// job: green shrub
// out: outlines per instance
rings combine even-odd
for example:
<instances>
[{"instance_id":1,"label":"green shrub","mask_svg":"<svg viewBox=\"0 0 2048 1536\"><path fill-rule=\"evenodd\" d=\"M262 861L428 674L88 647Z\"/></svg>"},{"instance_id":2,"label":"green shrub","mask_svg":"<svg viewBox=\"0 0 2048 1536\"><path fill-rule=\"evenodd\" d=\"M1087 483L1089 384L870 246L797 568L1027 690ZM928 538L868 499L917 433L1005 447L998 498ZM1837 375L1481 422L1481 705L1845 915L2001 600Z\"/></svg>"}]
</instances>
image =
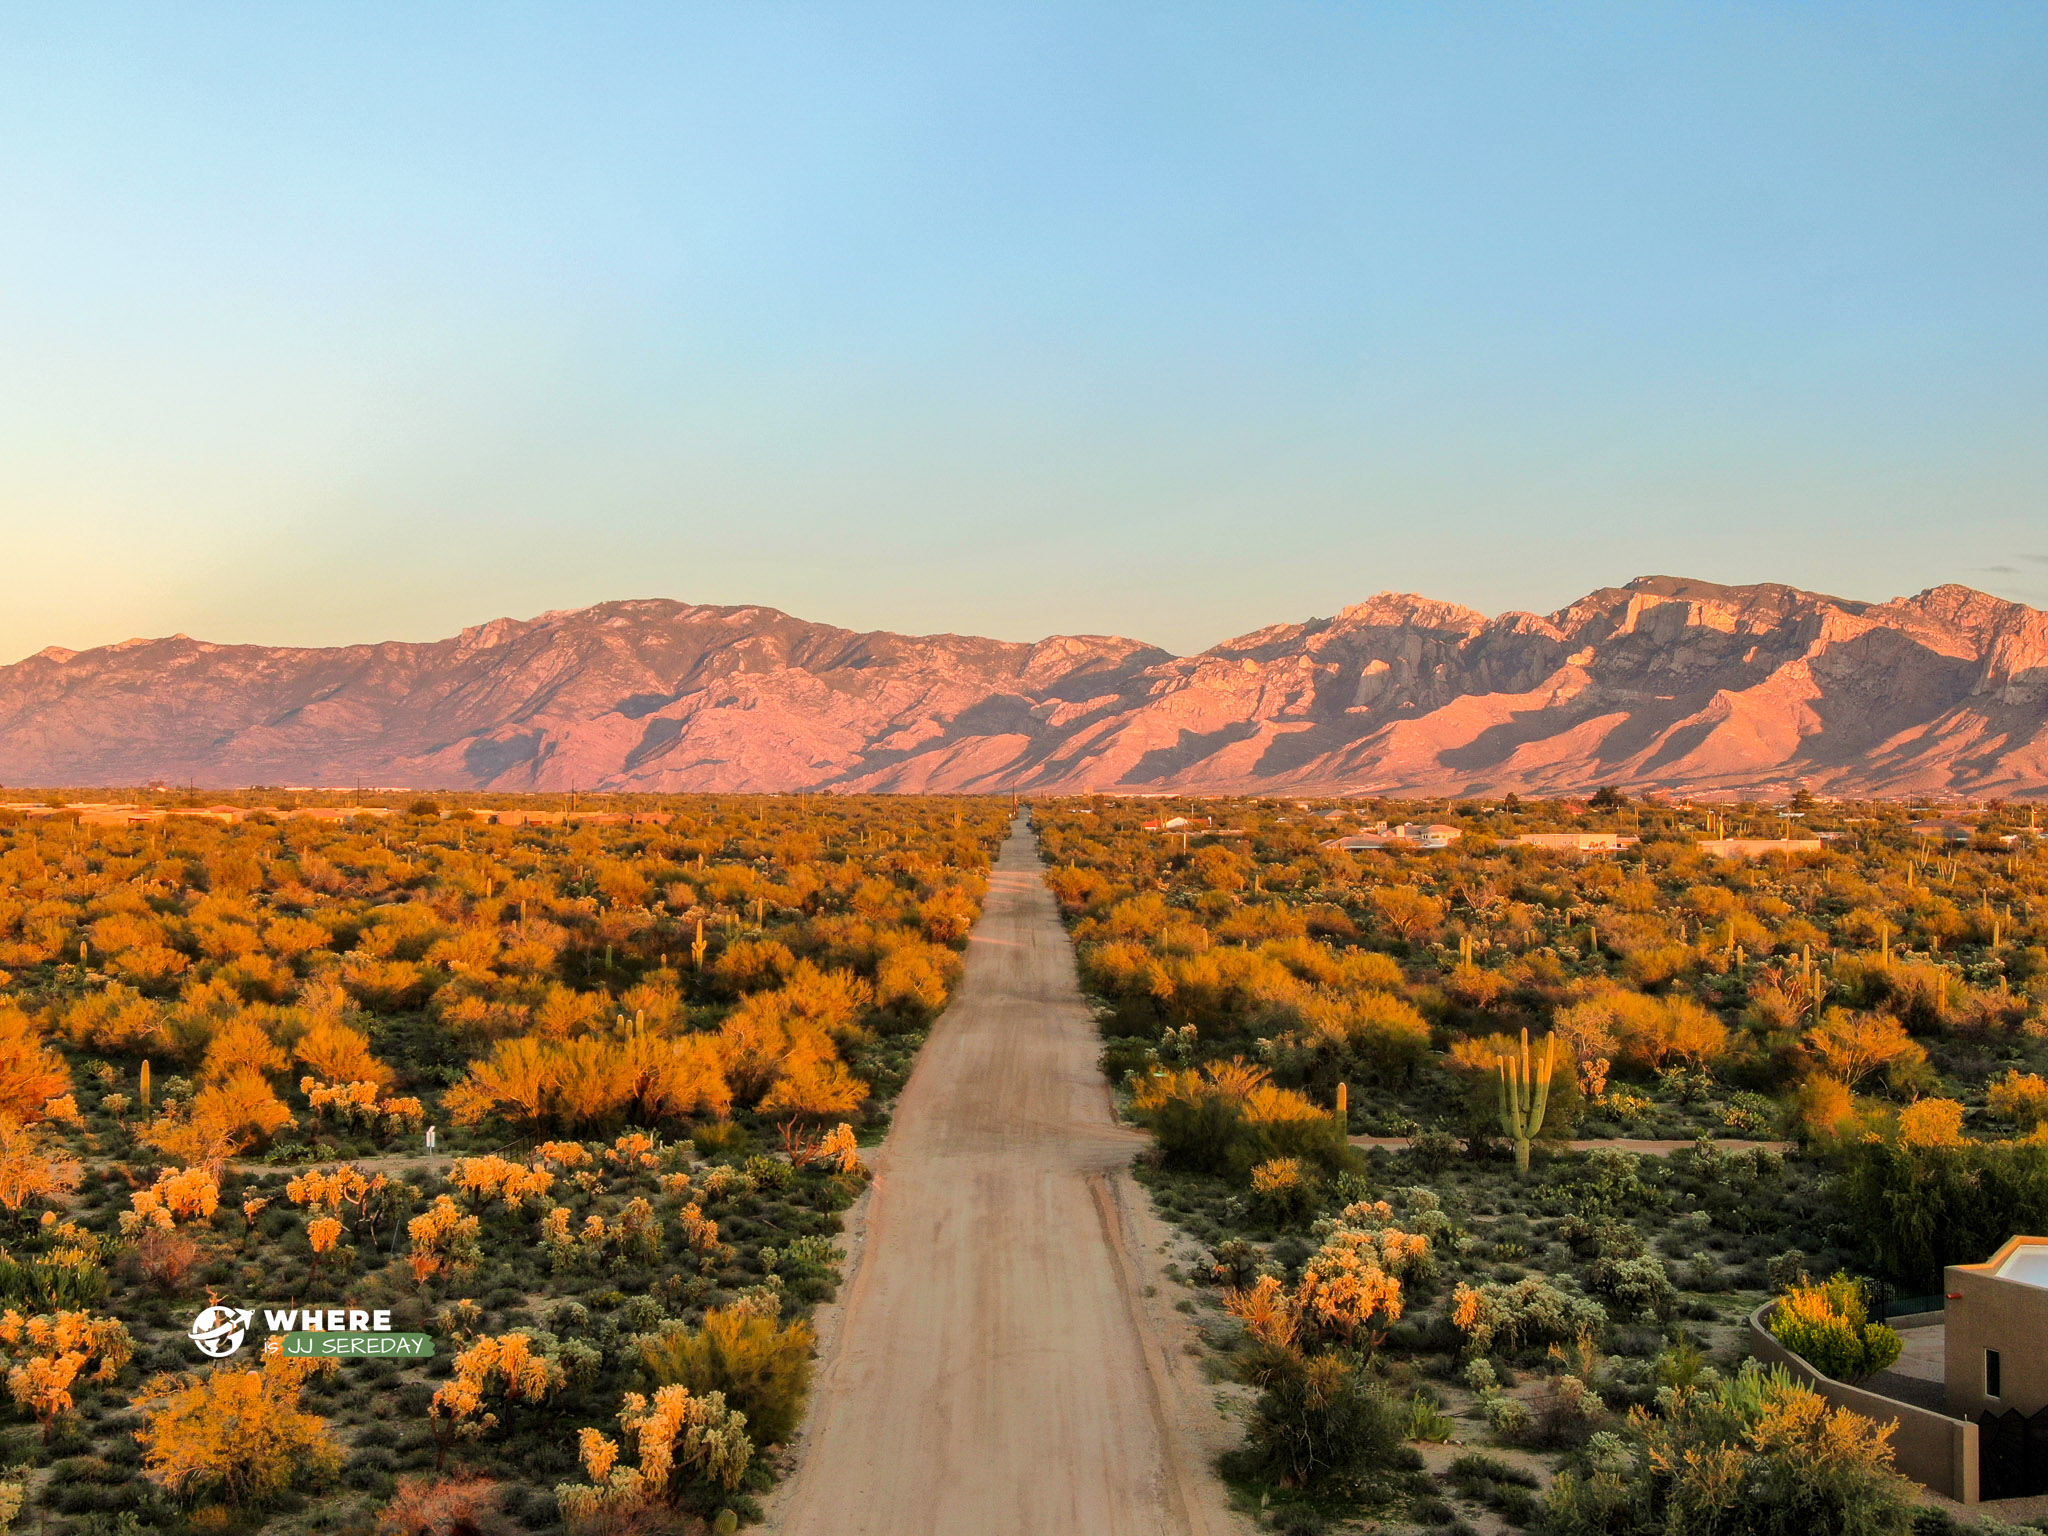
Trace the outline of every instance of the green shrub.
<instances>
[{"instance_id":1,"label":"green shrub","mask_svg":"<svg viewBox=\"0 0 2048 1536\"><path fill-rule=\"evenodd\" d=\"M1236 1106L1220 1095L1171 1099L1146 1112L1146 1120L1167 1166L1197 1172L1221 1175L1231 1170L1241 1119Z\"/></svg>"},{"instance_id":2,"label":"green shrub","mask_svg":"<svg viewBox=\"0 0 2048 1536\"><path fill-rule=\"evenodd\" d=\"M1807 1272L1807 1254L1795 1248L1780 1253L1769 1260L1766 1267L1767 1282L1774 1292L1783 1292L1798 1284L1809 1283L1810 1278Z\"/></svg>"},{"instance_id":3,"label":"green shrub","mask_svg":"<svg viewBox=\"0 0 2048 1536\"><path fill-rule=\"evenodd\" d=\"M754 1139L745 1127L730 1121L711 1121L696 1127L691 1134L691 1142L699 1156L710 1159L743 1157L753 1149Z\"/></svg>"},{"instance_id":4,"label":"green shrub","mask_svg":"<svg viewBox=\"0 0 2048 1536\"><path fill-rule=\"evenodd\" d=\"M778 1274L792 1281L830 1275L845 1258L845 1251L834 1244L829 1237L810 1235L795 1238L781 1248L763 1246L759 1255L764 1272Z\"/></svg>"},{"instance_id":5,"label":"green shrub","mask_svg":"<svg viewBox=\"0 0 2048 1536\"><path fill-rule=\"evenodd\" d=\"M1340 1354L1333 1352L1306 1358L1281 1351L1268 1359L1263 1389L1251 1416L1246 1450L1238 1460L1241 1469L1286 1488L1335 1492L1354 1491L1415 1467L1418 1459L1402 1445L1403 1415Z\"/></svg>"},{"instance_id":6,"label":"green shrub","mask_svg":"<svg viewBox=\"0 0 2048 1536\"><path fill-rule=\"evenodd\" d=\"M1490 1429L1504 1440L1517 1441L1529 1434L1534 1422L1533 1413L1523 1400L1497 1392L1483 1396L1481 1404L1482 1414Z\"/></svg>"},{"instance_id":7,"label":"green shrub","mask_svg":"<svg viewBox=\"0 0 2048 1536\"><path fill-rule=\"evenodd\" d=\"M1718 1293L1728 1289L1727 1276L1719 1260L1709 1250L1696 1250L1690 1257L1689 1289L1704 1293Z\"/></svg>"},{"instance_id":8,"label":"green shrub","mask_svg":"<svg viewBox=\"0 0 2048 1536\"><path fill-rule=\"evenodd\" d=\"M1561 1472L1541 1505L1540 1528L1548 1536L1909 1536L1917 1489L1890 1468L1890 1448L1880 1425L1845 1410L1828 1410L1826 1403L1780 1368L1764 1372L1752 1366L1735 1378L1676 1393L1667 1415L1639 1420L1633 1453L1591 1456L1584 1471Z\"/></svg>"},{"instance_id":9,"label":"green shrub","mask_svg":"<svg viewBox=\"0 0 2048 1536\"><path fill-rule=\"evenodd\" d=\"M1441 1130L1425 1130L1412 1137L1408 1151L1418 1169L1426 1175L1433 1176L1442 1172L1457 1159L1461 1151L1461 1144L1458 1138L1449 1132Z\"/></svg>"},{"instance_id":10,"label":"green shrub","mask_svg":"<svg viewBox=\"0 0 2048 1536\"><path fill-rule=\"evenodd\" d=\"M1586 1333L1597 1334L1608 1322L1606 1311L1598 1302L1565 1293L1545 1280L1532 1276L1510 1283L1491 1282L1476 1288L1460 1284L1452 1300L1452 1320L1465 1336L1468 1355L1485 1355L1497 1348L1512 1351L1573 1340Z\"/></svg>"},{"instance_id":11,"label":"green shrub","mask_svg":"<svg viewBox=\"0 0 2048 1536\"><path fill-rule=\"evenodd\" d=\"M2048 1224L2048 1144L2028 1142L1984 1142L1955 1147L1904 1146L1881 1140L1856 1143L1845 1151L1849 1167L1841 1185L1844 1203L1859 1233L1891 1275L1913 1286L1937 1287L1945 1264L1982 1262L2014 1233L2038 1231Z\"/></svg>"},{"instance_id":12,"label":"green shrub","mask_svg":"<svg viewBox=\"0 0 2048 1536\"><path fill-rule=\"evenodd\" d=\"M1664 1528L1647 1523L1638 1508L1639 1490L1617 1473L1601 1471L1583 1475L1568 1469L1558 1474L1542 1503L1538 1529L1546 1536L1660 1536ZM1732 1535L1739 1527L1731 1524L1725 1528Z\"/></svg>"},{"instance_id":13,"label":"green shrub","mask_svg":"<svg viewBox=\"0 0 2048 1536\"><path fill-rule=\"evenodd\" d=\"M1313 1165L1328 1177L1335 1178L1362 1165L1359 1155L1349 1144L1345 1128L1332 1117L1242 1124L1229 1153L1231 1169L1245 1176L1253 1165L1273 1159L1292 1157Z\"/></svg>"},{"instance_id":14,"label":"green shrub","mask_svg":"<svg viewBox=\"0 0 2048 1536\"><path fill-rule=\"evenodd\" d=\"M1277 1158L1254 1166L1250 1171L1251 1206L1261 1217L1278 1228L1303 1224L1321 1205L1323 1187L1320 1179L1297 1158Z\"/></svg>"},{"instance_id":15,"label":"green shrub","mask_svg":"<svg viewBox=\"0 0 2048 1536\"><path fill-rule=\"evenodd\" d=\"M1600 1148L1589 1152L1575 1170L1568 1186L1578 1212L1588 1218L1625 1214L1650 1202L1651 1190L1641 1181L1641 1155L1613 1148Z\"/></svg>"},{"instance_id":16,"label":"green shrub","mask_svg":"<svg viewBox=\"0 0 2048 1536\"><path fill-rule=\"evenodd\" d=\"M1540 1486L1540 1480L1534 1473L1482 1453L1462 1456L1453 1461L1446 1474L1451 1484L1467 1497L1474 1498L1499 1511L1515 1524L1526 1524L1535 1515L1537 1504L1533 1490Z\"/></svg>"},{"instance_id":17,"label":"green shrub","mask_svg":"<svg viewBox=\"0 0 2048 1536\"><path fill-rule=\"evenodd\" d=\"M1889 1367L1902 1352L1902 1341L1891 1327L1869 1323L1862 1284L1840 1273L1824 1284L1796 1285L1780 1299L1769 1320L1770 1332L1780 1343L1828 1377L1852 1381Z\"/></svg>"},{"instance_id":18,"label":"green shrub","mask_svg":"<svg viewBox=\"0 0 2048 1536\"><path fill-rule=\"evenodd\" d=\"M1428 1443L1448 1443L1455 1437L1456 1422L1427 1396L1419 1392L1411 1399L1406 1430L1406 1439Z\"/></svg>"},{"instance_id":19,"label":"green shrub","mask_svg":"<svg viewBox=\"0 0 2048 1536\"><path fill-rule=\"evenodd\" d=\"M1245 1179L1253 1167L1277 1159L1296 1158L1331 1179L1363 1168L1362 1158L1350 1147L1344 1126L1298 1093L1272 1087L1267 1070L1235 1058L1228 1062L1212 1062L1200 1070L1133 1074L1133 1112L1151 1131L1167 1167Z\"/></svg>"},{"instance_id":20,"label":"green shrub","mask_svg":"<svg viewBox=\"0 0 2048 1536\"><path fill-rule=\"evenodd\" d=\"M1606 1417L1605 1405L1597 1392L1579 1375L1567 1373L1547 1380L1538 1396L1535 1406L1534 1440L1547 1447L1568 1447L1583 1443Z\"/></svg>"},{"instance_id":21,"label":"green shrub","mask_svg":"<svg viewBox=\"0 0 2048 1536\"><path fill-rule=\"evenodd\" d=\"M1778 1128L1778 1110L1773 1101L1761 1094L1743 1091L1731 1094L1728 1102L1721 1112L1722 1125L1732 1135L1763 1138L1774 1135Z\"/></svg>"},{"instance_id":22,"label":"green shrub","mask_svg":"<svg viewBox=\"0 0 2048 1536\"><path fill-rule=\"evenodd\" d=\"M1540 1485L1540 1479L1529 1471L1483 1453L1472 1453L1455 1458L1445 1473L1455 1487L1476 1497L1472 1490L1483 1482L1515 1484L1534 1489Z\"/></svg>"},{"instance_id":23,"label":"green shrub","mask_svg":"<svg viewBox=\"0 0 2048 1536\"><path fill-rule=\"evenodd\" d=\"M764 1154L756 1154L747 1158L743 1166L745 1172L753 1178L759 1188L778 1192L788 1189L797 1179L796 1170L786 1161Z\"/></svg>"},{"instance_id":24,"label":"green shrub","mask_svg":"<svg viewBox=\"0 0 2048 1536\"><path fill-rule=\"evenodd\" d=\"M812 1374L813 1333L808 1323L801 1321L779 1328L774 1318L737 1308L709 1311L700 1329L665 1333L643 1342L642 1358L657 1384L681 1383L693 1393L723 1392L728 1406L746 1414L748 1434L761 1446L786 1443L799 1424Z\"/></svg>"},{"instance_id":25,"label":"green shrub","mask_svg":"<svg viewBox=\"0 0 2048 1536\"><path fill-rule=\"evenodd\" d=\"M65 1264L40 1256L22 1262L0 1252L0 1300L28 1304L26 1310L45 1312L60 1310L84 1310L104 1297L109 1285L105 1270L91 1259Z\"/></svg>"},{"instance_id":26,"label":"green shrub","mask_svg":"<svg viewBox=\"0 0 2048 1536\"><path fill-rule=\"evenodd\" d=\"M1603 1303L1613 1316L1626 1320L1648 1315L1663 1319L1671 1315L1677 1300L1676 1290L1666 1273L1663 1263L1654 1255L1628 1258L1602 1257L1589 1266L1585 1281L1586 1289Z\"/></svg>"},{"instance_id":27,"label":"green shrub","mask_svg":"<svg viewBox=\"0 0 2048 1536\"><path fill-rule=\"evenodd\" d=\"M1559 1228L1559 1236L1583 1257L1628 1259L1641 1257L1647 1250L1642 1236L1632 1224L1604 1217L1589 1217L1575 1213L1564 1218Z\"/></svg>"}]
</instances>

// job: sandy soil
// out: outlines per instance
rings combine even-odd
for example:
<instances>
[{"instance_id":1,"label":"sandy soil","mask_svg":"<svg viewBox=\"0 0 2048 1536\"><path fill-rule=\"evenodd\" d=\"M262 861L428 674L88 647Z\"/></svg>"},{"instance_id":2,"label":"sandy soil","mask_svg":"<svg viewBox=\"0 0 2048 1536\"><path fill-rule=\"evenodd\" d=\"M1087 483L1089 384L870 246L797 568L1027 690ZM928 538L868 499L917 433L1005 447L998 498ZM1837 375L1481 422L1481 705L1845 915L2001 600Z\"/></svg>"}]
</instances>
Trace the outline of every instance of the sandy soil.
<instances>
[{"instance_id":1,"label":"sandy soil","mask_svg":"<svg viewBox=\"0 0 2048 1536\"><path fill-rule=\"evenodd\" d=\"M855 1223L859 1250L839 1309L823 1320L824 1360L792 1476L769 1504L767 1526L788 1536L858 1536L863 1533L1031 1536L1053 1533L1221 1536L1249 1528L1229 1511L1207 1459L1236 1438L1187 1348L1192 1331L1159 1273L1167 1235L1123 1172L1137 1143L1113 1121L1108 1090L1096 1067L1099 1045L1033 841L1020 822L1003 849L983 916L970 939L964 983L921 1054Z\"/></svg>"}]
</instances>

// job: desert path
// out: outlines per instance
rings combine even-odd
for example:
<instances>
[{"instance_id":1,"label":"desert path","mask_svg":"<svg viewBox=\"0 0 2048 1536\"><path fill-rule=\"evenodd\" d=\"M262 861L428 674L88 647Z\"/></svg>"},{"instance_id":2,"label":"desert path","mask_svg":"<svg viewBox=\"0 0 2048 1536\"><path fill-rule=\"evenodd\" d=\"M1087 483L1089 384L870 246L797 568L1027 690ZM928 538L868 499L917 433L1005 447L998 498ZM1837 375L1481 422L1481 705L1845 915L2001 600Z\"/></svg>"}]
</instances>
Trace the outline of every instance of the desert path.
<instances>
[{"instance_id":1,"label":"desert path","mask_svg":"<svg viewBox=\"0 0 2048 1536\"><path fill-rule=\"evenodd\" d=\"M785 1536L1217 1536L1240 1529L1205 1461L1219 1419L1145 1289L1158 1230L1123 1176L1135 1139L1116 1125L1097 1063L1099 1043L1033 839L1019 820L1002 849L983 914L969 941L963 983L922 1051L886 1141L843 1311L828 1341L794 1476L770 1503L767 1525Z\"/></svg>"}]
</instances>

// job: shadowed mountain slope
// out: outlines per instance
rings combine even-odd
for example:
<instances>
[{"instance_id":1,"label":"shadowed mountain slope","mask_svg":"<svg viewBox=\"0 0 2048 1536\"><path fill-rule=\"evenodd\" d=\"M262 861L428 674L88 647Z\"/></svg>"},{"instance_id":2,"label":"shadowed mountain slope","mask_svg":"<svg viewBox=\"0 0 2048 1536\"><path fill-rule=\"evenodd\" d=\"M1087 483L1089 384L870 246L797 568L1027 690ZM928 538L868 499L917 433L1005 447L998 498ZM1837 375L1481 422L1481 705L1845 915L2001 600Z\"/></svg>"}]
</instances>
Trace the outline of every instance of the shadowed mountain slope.
<instances>
[{"instance_id":1,"label":"shadowed mountain slope","mask_svg":"<svg viewBox=\"0 0 2048 1536\"><path fill-rule=\"evenodd\" d=\"M896 791L1145 790L1432 793L1575 792L1602 783L1684 790L1770 791L1801 782L1833 792L2007 794L2048 788L2048 614L1955 585L1876 605L1770 584L1737 587L1652 576L1595 592L1557 613L1486 616L1454 605L1388 592L1325 619L1262 629L1187 658L1114 636L1055 637L1033 645L966 637L855 633L759 607L705 607L651 599L488 623L441 642L302 649L210 645L180 636L73 653L54 648L0 670L0 783L392 784L532 790L757 791L828 788Z\"/></svg>"}]
</instances>

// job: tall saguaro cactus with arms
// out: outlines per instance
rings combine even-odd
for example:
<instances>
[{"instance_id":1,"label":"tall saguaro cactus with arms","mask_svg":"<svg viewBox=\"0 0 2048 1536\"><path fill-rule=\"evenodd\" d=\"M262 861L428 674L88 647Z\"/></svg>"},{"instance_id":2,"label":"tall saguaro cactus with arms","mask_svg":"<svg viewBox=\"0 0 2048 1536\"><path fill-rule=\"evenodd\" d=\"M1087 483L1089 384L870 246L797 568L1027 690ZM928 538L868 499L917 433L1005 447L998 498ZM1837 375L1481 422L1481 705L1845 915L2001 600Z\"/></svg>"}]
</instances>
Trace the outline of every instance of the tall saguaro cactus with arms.
<instances>
[{"instance_id":1,"label":"tall saguaro cactus with arms","mask_svg":"<svg viewBox=\"0 0 2048 1536\"><path fill-rule=\"evenodd\" d=\"M1546 1036L1539 1058L1533 1054L1527 1028L1522 1029L1519 1053L1508 1053L1497 1058L1499 1074L1500 1113L1503 1130L1513 1142L1518 1175L1528 1174L1532 1143L1541 1130L1547 1106L1556 1052L1556 1036Z\"/></svg>"}]
</instances>

